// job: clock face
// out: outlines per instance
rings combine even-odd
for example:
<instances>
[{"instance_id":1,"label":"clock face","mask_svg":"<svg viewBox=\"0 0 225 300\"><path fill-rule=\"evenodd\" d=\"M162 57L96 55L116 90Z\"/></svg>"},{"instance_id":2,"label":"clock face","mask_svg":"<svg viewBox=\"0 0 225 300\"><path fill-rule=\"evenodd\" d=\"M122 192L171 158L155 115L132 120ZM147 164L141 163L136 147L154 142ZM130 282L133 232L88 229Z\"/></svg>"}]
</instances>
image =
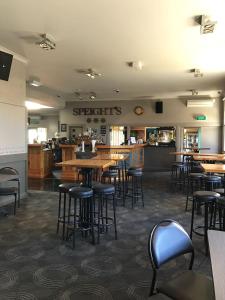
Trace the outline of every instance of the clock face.
<instances>
[{"instance_id":1,"label":"clock face","mask_svg":"<svg viewBox=\"0 0 225 300\"><path fill-rule=\"evenodd\" d=\"M134 109L135 114L139 115L143 114L144 110L143 107L139 106L136 106Z\"/></svg>"}]
</instances>

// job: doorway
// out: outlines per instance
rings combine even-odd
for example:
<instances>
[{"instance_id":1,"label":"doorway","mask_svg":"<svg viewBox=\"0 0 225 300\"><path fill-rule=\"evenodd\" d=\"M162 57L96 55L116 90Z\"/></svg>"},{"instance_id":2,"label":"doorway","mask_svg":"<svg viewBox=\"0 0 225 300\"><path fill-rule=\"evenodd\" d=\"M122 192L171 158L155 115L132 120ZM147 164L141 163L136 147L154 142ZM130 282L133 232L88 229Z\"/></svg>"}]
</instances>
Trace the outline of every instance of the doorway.
<instances>
[{"instance_id":1,"label":"doorway","mask_svg":"<svg viewBox=\"0 0 225 300\"><path fill-rule=\"evenodd\" d=\"M189 151L194 151L198 152L198 151L201 146L201 138L200 140L201 134L201 128L192 127L190 128L184 128L183 137L183 149Z\"/></svg>"}]
</instances>

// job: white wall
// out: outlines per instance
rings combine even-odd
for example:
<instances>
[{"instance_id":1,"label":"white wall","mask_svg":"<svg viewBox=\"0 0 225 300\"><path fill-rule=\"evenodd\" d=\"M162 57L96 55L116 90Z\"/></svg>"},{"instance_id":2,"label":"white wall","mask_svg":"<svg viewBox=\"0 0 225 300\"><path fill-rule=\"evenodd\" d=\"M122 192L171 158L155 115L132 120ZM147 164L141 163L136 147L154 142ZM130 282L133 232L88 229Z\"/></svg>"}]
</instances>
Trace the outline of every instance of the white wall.
<instances>
[{"instance_id":1,"label":"white wall","mask_svg":"<svg viewBox=\"0 0 225 300\"><path fill-rule=\"evenodd\" d=\"M152 100L133 102L135 101L100 102L96 101L92 102L80 102L68 103L65 109L61 110L59 118L61 123L64 123L68 125L81 125L85 128L89 127L98 128L104 123L99 122L97 123L92 122L87 124L88 117L92 119L96 118L100 120L103 116L106 120L106 125L146 126L176 126L177 130L177 149L181 149L182 145L183 131L184 127L202 127L202 146L209 147L214 150L221 151L221 135L222 115L223 109L221 100L217 99L213 107L209 108L205 107L201 108L187 108L186 101L178 99L168 99L163 101L163 114L155 114L155 101L150 101ZM90 116L73 116L73 108L78 108L115 107L115 106L122 107L122 115ZM142 106L144 109L144 113L138 117L133 111L136 105ZM203 113L207 117L206 121L198 121L194 119L195 115L199 115ZM65 137L66 133L62 133Z\"/></svg>"},{"instance_id":2,"label":"white wall","mask_svg":"<svg viewBox=\"0 0 225 300\"><path fill-rule=\"evenodd\" d=\"M25 71L26 65L23 63L14 59L13 60L9 80L7 81L0 80L0 144L0 155L7 155L27 152L26 141L26 117L27 113L24 104L26 92L25 77Z\"/></svg>"}]
</instances>

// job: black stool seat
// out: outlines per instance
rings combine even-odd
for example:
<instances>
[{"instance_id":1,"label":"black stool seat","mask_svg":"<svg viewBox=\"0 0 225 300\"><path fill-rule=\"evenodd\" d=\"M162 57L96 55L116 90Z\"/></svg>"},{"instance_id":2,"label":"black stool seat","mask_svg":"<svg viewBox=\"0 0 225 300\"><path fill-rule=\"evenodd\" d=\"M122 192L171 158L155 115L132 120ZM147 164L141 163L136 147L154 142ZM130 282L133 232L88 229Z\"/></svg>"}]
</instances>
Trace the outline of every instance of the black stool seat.
<instances>
[{"instance_id":1,"label":"black stool seat","mask_svg":"<svg viewBox=\"0 0 225 300\"><path fill-rule=\"evenodd\" d=\"M9 195L16 194L18 190L16 187L7 187L3 188L0 188L0 195L5 196Z\"/></svg>"},{"instance_id":2,"label":"black stool seat","mask_svg":"<svg viewBox=\"0 0 225 300\"><path fill-rule=\"evenodd\" d=\"M121 167L118 165L113 165L115 166L111 166L110 165L109 170L113 170L111 171L116 170L121 170Z\"/></svg>"},{"instance_id":3,"label":"black stool seat","mask_svg":"<svg viewBox=\"0 0 225 300\"><path fill-rule=\"evenodd\" d=\"M220 176L210 175L206 175L204 179L206 180L204 181L211 182L221 182L221 177Z\"/></svg>"},{"instance_id":4,"label":"black stool seat","mask_svg":"<svg viewBox=\"0 0 225 300\"><path fill-rule=\"evenodd\" d=\"M67 193L69 190L70 189L73 187L79 187L80 185L76 183L65 183L61 184L58 186L59 192L63 193Z\"/></svg>"},{"instance_id":5,"label":"black stool seat","mask_svg":"<svg viewBox=\"0 0 225 300\"><path fill-rule=\"evenodd\" d=\"M219 189L215 189L214 192L218 193L223 196L224 196L225 192L224 194L224 188L217 188Z\"/></svg>"},{"instance_id":6,"label":"black stool seat","mask_svg":"<svg viewBox=\"0 0 225 300\"><path fill-rule=\"evenodd\" d=\"M134 176L138 177L143 175L142 171L136 170L128 170L127 175L130 176Z\"/></svg>"},{"instance_id":7,"label":"black stool seat","mask_svg":"<svg viewBox=\"0 0 225 300\"><path fill-rule=\"evenodd\" d=\"M130 167L129 167L128 171L136 170L139 171L137 170L142 171L142 167L136 167L138 166L134 167L136 166L132 166Z\"/></svg>"},{"instance_id":8,"label":"black stool seat","mask_svg":"<svg viewBox=\"0 0 225 300\"><path fill-rule=\"evenodd\" d=\"M111 194L115 193L115 189L114 185L108 184L100 184L96 185L93 187L94 193L98 193Z\"/></svg>"},{"instance_id":9,"label":"black stool seat","mask_svg":"<svg viewBox=\"0 0 225 300\"><path fill-rule=\"evenodd\" d=\"M191 173L203 173L204 171L202 167L200 166L196 166L198 165L194 166L191 168Z\"/></svg>"},{"instance_id":10,"label":"black stool seat","mask_svg":"<svg viewBox=\"0 0 225 300\"><path fill-rule=\"evenodd\" d=\"M102 175L102 177L117 177L118 173L115 171L109 170L111 171L104 171Z\"/></svg>"},{"instance_id":11,"label":"black stool seat","mask_svg":"<svg viewBox=\"0 0 225 300\"><path fill-rule=\"evenodd\" d=\"M196 173L198 172L194 173L190 172L192 173L189 173L189 176L192 178L202 178L206 176L205 174L201 173Z\"/></svg>"},{"instance_id":12,"label":"black stool seat","mask_svg":"<svg viewBox=\"0 0 225 300\"><path fill-rule=\"evenodd\" d=\"M69 191L70 196L72 197L76 196L74 197L81 198L87 198L93 196L93 190L91 188L85 187L72 187Z\"/></svg>"},{"instance_id":13,"label":"black stool seat","mask_svg":"<svg viewBox=\"0 0 225 300\"><path fill-rule=\"evenodd\" d=\"M216 192L210 191L197 191L193 193L193 196L197 198L196 199L203 201L212 201L216 199L214 198L219 198L220 196L220 194Z\"/></svg>"}]
</instances>

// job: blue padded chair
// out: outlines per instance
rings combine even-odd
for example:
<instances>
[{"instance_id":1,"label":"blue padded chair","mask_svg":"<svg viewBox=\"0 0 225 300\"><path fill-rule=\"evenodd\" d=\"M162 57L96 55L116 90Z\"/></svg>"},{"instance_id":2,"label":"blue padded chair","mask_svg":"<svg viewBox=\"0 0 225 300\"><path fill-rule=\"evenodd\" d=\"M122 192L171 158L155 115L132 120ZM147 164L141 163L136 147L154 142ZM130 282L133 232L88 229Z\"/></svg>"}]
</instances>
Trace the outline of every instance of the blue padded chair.
<instances>
[{"instance_id":1,"label":"blue padded chair","mask_svg":"<svg viewBox=\"0 0 225 300\"><path fill-rule=\"evenodd\" d=\"M185 254L190 253L191 257L189 266L189 270L185 271L177 277L174 278L163 283L157 287L157 291L173 299L180 300L215 300L213 283L210 279L203 275L192 271L192 268L194 260L194 249L190 237L181 225L175 221L171 220L164 220L154 226L150 234L148 244L148 249L153 271L153 276L150 291L150 296L153 295L156 283L157 273L161 266L175 258Z\"/></svg>"}]
</instances>

